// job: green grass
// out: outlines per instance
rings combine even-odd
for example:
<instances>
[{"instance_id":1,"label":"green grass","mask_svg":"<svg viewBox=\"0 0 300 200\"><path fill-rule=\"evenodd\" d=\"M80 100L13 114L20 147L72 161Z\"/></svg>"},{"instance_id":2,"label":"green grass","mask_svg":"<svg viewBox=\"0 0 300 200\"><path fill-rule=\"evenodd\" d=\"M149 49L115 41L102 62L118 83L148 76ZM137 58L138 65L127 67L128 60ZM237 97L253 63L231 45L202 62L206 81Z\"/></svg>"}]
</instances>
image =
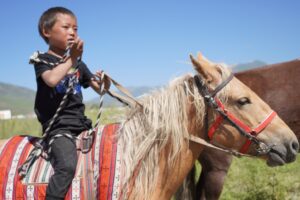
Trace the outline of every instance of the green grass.
<instances>
[{"instance_id":1,"label":"green grass","mask_svg":"<svg viewBox=\"0 0 300 200\"><path fill-rule=\"evenodd\" d=\"M41 133L41 127L37 119L14 119L10 120L0 120L0 139L5 139L15 135L30 135L39 136Z\"/></svg>"},{"instance_id":2,"label":"green grass","mask_svg":"<svg viewBox=\"0 0 300 200\"><path fill-rule=\"evenodd\" d=\"M112 107L110 108L104 108L101 116L100 123L103 124L107 124L121 121L124 117L124 110L120 108ZM86 114L88 118L92 119L92 120L95 124L97 116L98 112L98 109L87 109Z\"/></svg>"},{"instance_id":3,"label":"green grass","mask_svg":"<svg viewBox=\"0 0 300 200\"><path fill-rule=\"evenodd\" d=\"M235 199L244 200L284 200L288 199L295 200L300 198L300 158L299 155L296 162L281 167L271 168L266 165L264 161L257 159L246 158L234 159L226 180L223 192L221 196L221 200L237 200ZM13 120L0 120L0 139L7 138L14 135L26 134L27 135L41 135L41 128L37 120L38 119L15 119ZM125 111L115 108L104 109L101 119L101 124L106 124L118 121L123 117L122 113ZM97 109L88 109L86 115L95 122L97 114ZM198 168L197 177L199 175L201 168L198 164Z\"/></svg>"},{"instance_id":4,"label":"green grass","mask_svg":"<svg viewBox=\"0 0 300 200\"><path fill-rule=\"evenodd\" d=\"M292 199L299 199L300 195L300 155L296 161L296 162L279 167L271 168L266 165L265 161L257 159L249 158L234 159L229 171L221 198L223 200L232 200L236 199L247 200L262 200L269 199L273 200Z\"/></svg>"},{"instance_id":5,"label":"green grass","mask_svg":"<svg viewBox=\"0 0 300 200\"><path fill-rule=\"evenodd\" d=\"M0 120L0 139L5 139L15 135L26 135L41 136L42 132L42 129L40 124L37 119L13 119L11 120ZM116 122L121 120L122 114L124 111L122 109L114 108L105 108L101 117L101 119L100 123L102 124L106 124ZM97 109L89 109L86 111L86 115L95 122L96 120L97 115L98 111Z\"/></svg>"}]
</instances>

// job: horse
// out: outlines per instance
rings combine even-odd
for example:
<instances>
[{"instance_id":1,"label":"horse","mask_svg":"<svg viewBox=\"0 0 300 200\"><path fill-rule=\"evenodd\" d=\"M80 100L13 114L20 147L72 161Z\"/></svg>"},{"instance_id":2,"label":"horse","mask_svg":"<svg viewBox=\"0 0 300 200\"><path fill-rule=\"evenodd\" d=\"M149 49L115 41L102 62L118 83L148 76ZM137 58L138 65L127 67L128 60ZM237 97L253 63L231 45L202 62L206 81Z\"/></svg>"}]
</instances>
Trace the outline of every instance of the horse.
<instances>
[{"instance_id":1,"label":"horse","mask_svg":"<svg viewBox=\"0 0 300 200\"><path fill-rule=\"evenodd\" d=\"M244 84L234 77L228 68L223 64L215 64L199 54L197 59L190 57L197 75L186 74L171 81L169 85L139 99L142 106L138 106L128 109L126 120L118 125L109 125L97 131L97 136L93 144L93 149L86 155L93 159L92 167L84 170L85 177L90 175L95 179L91 180L94 185L93 190L84 189L85 193L75 198L90 199L109 199L101 191L109 185L99 184L101 177L107 175L112 174L111 170L107 170L103 163L112 163L107 156L97 164L95 155L110 153L111 154L121 153L117 158L118 164L115 163L121 171L112 173L118 175L118 181L117 192L113 191L109 192L110 199L151 200L169 200L183 181L204 149L203 142L207 140L206 121L210 124L217 120L219 128L214 131L212 141L215 147L237 154L240 149L244 149L243 154L264 159L269 166L281 165L295 161L299 145L296 137L293 132L271 108ZM25 141L24 137L6 141L0 148L0 173L9 175L16 173L17 163L13 171L9 161L16 160L7 151L11 140ZM5 183L0 177L0 199L5 199L7 194L11 200L16 195L11 190L16 183L18 192L26 193L17 174L9 181L11 188L5 191ZM39 192L39 199L43 199L45 188L34 187L29 188ZM119 150L113 152L107 151L106 147L96 147L100 145L112 145ZM112 131L111 136L103 136L102 133ZM102 137L107 138L106 143L97 139ZM28 199L25 194L17 199ZM26 152L19 152L19 154L28 154L28 148ZM91 185L90 181L84 185ZM28 143L22 143L24 147ZM31 137L29 140L34 143ZM254 131L258 135L253 135ZM109 178L110 183L113 178ZM95 196L91 197L92 192Z\"/></svg>"},{"instance_id":2,"label":"horse","mask_svg":"<svg viewBox=\"0 0 300 200\"><path fill-rule=\"evenodd\" d=\"M300 85L300 81L299 77L300 73L300 59L290 61L268 65L257 68L235 73L235 76L241 81L248 86L262 98L266 102L270 105L287 124L295 133L300 142L300 91L295 87ZM188 186L193 191L193 195L192 199L198 200L211 199L209 200L219 199L227 173L232 161L232 156L216 150L208 148L205 148L198 159L202 167L201 175L198 182L195 187L190 181ZM194 176L192 171L189 178L192 179Z\"/></svg>"}]
</instances>

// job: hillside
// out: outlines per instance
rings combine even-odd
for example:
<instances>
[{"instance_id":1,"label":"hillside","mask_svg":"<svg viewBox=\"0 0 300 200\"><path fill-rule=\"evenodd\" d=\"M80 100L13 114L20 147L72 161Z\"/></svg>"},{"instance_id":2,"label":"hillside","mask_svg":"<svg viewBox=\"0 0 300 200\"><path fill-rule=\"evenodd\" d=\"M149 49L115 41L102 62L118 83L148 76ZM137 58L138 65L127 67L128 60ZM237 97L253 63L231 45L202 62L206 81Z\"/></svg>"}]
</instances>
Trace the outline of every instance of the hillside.
<instances>
[{"instance_id":1,"label":"hillside","mask_svg":"<svg viewBox=\"0 0 300 200\"><path fill-rule=\"evenodd\" d=\"M268 64L262 61L256 60L251 62L246 63L242 63L234 65L232 67L233 72L237 72L249 69L260 67ZM135 97L141 96L149 92L158 87L147 87L144 86L140 87L130 87L126 88L131 92L131 94ZM107 95L104 98L104 106L120 106L121 104L116 100ZM94 107L98 105L99 101L99 97L98 97L86 102L88 106L90 106Z\"/></svg>"},{"instance_id":2,"label":"hillside","mask_svg":"<svg viewBox=\"0 0 300 200\"><path fill-rule=\"evenodd\" d=\"M237 64L232 66L233 72L237 72L246 70L259 67L267 65L268 64L264 62L259 60L255 60L255 61L244 63Z\"/></svg>"},{"instance_id":3,"label":"hillside","mask_svg":"<svg viewBox=\"0 0 300 200\"><path fill-rule=\"evenodd\" d=\"M12 111L12 115L25 114L29 114L33 112L35 93L35 91L22 87L0 82L0 110L6 110L8 109Z\"/></svg>"},{"instance_id":4,"label":"hillside","mask_svg":"<svg viewBox=\"0 0 300 200\"><path fill-rule=\"evenodd\" d=\"M28 114L33 113L34 100L35 96L35 91L23 87L0 82L0 110L4 110L9 109L12 111L12 115L24 114ZM243 63L232 66L232 71L236 72L252 68L260 67L261 66L266 65L266 63L261 61L256 60L252 62L247 63ZM138 86L136 87L128 87L127 89L136 97L140 96L156 88L157 87ZM104 107L113 106L120 106L121 104L117 101L106 95L104 99ZM86 102L88 107L92 107L97 106L99 102L99 97Z\"/></svg>"},{"instance_id":5,"label":"hillside","mask_svg":"<svg viewBox=\"0 0 300 200\"><path fill-rule=\"evenodd\" d=\"M152 90L156 88L157 87L152 87L143 86L139 87L127 87L128 91L135 97L138 97L147 93ZM102 104L106 107L119 106L121 106L121 102L120 104L119 102L108 95L105 95L104 100L104 104ZM99 102L99 97L97 97L91 100L86 102L88 106L97 105Z\"/></svg>"}]
</instances>

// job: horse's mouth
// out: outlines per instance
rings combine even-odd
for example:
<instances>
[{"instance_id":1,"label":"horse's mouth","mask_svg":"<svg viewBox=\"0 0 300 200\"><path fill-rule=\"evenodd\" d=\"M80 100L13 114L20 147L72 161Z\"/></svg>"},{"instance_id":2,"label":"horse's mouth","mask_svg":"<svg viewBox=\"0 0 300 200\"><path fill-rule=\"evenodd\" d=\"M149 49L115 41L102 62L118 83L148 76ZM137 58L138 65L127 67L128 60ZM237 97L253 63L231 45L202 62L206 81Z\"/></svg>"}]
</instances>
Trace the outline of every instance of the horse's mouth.
<instances>
[{"instance_id":1,"label":"horse's mouth","mask_svg":"<svg viewBox=\"0 0 300 200\"><path fill-rule=\"evenodd\" d=\"M272 148L270 152L268 154L267 165L271 167L280 166L284 165L286 163L285 156L281 153L278 151Z\"/></svg>"}]
</instances>

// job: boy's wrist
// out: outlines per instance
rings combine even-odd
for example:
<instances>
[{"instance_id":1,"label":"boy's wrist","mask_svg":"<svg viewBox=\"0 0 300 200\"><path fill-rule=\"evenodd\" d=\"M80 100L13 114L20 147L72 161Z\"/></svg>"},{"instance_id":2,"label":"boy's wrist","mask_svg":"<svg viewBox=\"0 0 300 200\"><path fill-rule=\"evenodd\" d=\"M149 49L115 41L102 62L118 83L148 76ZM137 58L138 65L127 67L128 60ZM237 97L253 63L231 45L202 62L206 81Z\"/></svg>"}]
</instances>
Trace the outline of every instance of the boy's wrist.
<instances>
[{"instance_id":1,"label":"boy's wrist","mask_svg":"<svg viewBox=\"0 0 300 200\"><path fill-rule=\"evenodd\" d=\"M76 67L78 62L77 59L75 59L71 57L67 57L64 63L65 63L68 68L68 69L75 68Z\"/></svg>"},{"instance_id":2,"label":"boy's wrist","mask_svg":"<svg viewBox=\"0 0 300 200\"><path fill-rule=\"evenodd\" d=\"M73 68L77 66L78 62L77 58L74 58L70 57L71 64L71 68L72 66Z\"/></svg>"}]
</instances>

